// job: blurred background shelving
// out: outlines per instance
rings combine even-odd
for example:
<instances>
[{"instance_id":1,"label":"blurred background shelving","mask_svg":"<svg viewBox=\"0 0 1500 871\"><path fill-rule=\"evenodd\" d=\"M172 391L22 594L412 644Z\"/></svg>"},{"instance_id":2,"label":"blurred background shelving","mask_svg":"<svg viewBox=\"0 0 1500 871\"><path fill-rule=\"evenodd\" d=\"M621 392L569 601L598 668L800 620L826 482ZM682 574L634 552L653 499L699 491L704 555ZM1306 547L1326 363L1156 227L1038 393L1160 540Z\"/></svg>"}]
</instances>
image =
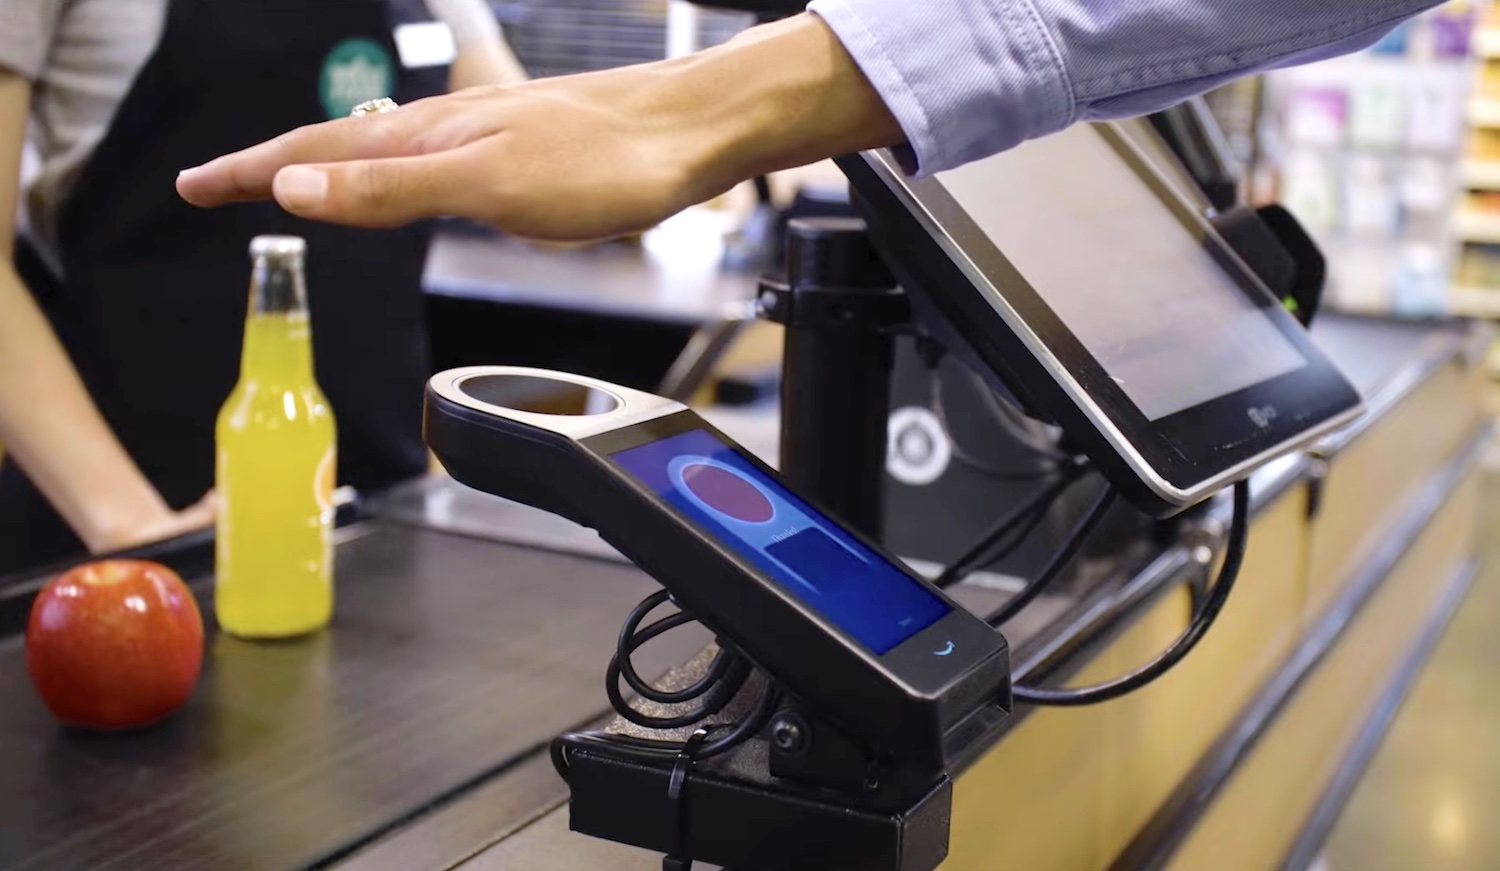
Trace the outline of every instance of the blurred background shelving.
<instances>
[{"instance_id":1,"label":"blurred background shelving","mask_svg":"<svg viewBox=\"0 0 1500 871\"><path fill-rule=\"evenodd\" d=\"M1302 220L1330 257L1330 278L1325 305L1339 311L1426 319L1458 316L1500 322L1500 8L1490 0L1452 0L1399 28L1375 46L1358 54L1245 80L1210 96L1210 102L1244 168L1250 200L1285 204ZM1489 353L1492 410L1500 413L1500 347ZM1499 441L1492 457L1500 461Z\"/></svg>"},{"instance_id":2,"label":"blurred background shelving","mask_svg":"<svg viewBox=\"0 0 1500 871\"><path fill-rule=\"evenodd\" d=\"M1270 74L1260 83L1258 126L1249 155L1253 198L1283 202L1300 217L1328 251L1332 265L1329 305L1347 311L1418 316L1464 313L1476 267L1471 247L1500 241L1500 202L1489 211L1490 193L1500 192L1500 139L1488 150L1490 124L1500 124L1500 78L1490 99L1488 66L1482 54L1500 48L1487 3L1457 0L1402 26L1370 50L1348 57Z\"/></svg>"}]
</instances>

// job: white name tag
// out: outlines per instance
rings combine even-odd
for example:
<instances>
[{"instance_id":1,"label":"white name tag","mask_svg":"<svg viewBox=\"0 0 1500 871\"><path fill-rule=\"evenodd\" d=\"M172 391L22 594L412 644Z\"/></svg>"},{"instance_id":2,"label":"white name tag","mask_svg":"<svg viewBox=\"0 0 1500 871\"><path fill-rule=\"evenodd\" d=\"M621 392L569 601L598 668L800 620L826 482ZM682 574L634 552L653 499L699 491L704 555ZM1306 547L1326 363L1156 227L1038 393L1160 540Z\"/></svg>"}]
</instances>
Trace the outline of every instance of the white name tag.
<instances>
[{"instance_id":1,"label":"white name tag","mask_svg":"<svg viewBox=\"0 0 1500 871\"><path fill-rule=\"evenodd\" d=\"M456 43L450 29L446 23L438 21L398 25L392 33L403 67L410 69L427 68L451 64L456 57Z\"/></svg>"}]
</instances>

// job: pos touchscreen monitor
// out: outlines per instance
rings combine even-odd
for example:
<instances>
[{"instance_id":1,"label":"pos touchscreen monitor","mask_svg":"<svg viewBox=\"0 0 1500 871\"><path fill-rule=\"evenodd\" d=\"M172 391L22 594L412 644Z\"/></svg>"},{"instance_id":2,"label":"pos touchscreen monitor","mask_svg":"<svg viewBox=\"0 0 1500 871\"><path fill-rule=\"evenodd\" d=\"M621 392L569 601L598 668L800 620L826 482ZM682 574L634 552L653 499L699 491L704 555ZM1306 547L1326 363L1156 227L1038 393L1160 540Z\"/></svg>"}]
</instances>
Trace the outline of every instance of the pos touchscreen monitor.
<instances>
[{"instance_id":1,"label":"pos touchscreen monitor","mask_svg":"<svg viewBox=\"0 0 1500 871\"><path fill-rule=\"evenodd\" d=\"M1291 316L1117 124L1082 125L954 170L913 179L888 151L867 152L840 160L875 240L923 315L956 350L1037 414L1062 426L1067 438L1141 508L1164 517L1195 504L1272 458L1307 442L1356 415L1362 404L1357 392Z\"/></svg>"}]
</instances>

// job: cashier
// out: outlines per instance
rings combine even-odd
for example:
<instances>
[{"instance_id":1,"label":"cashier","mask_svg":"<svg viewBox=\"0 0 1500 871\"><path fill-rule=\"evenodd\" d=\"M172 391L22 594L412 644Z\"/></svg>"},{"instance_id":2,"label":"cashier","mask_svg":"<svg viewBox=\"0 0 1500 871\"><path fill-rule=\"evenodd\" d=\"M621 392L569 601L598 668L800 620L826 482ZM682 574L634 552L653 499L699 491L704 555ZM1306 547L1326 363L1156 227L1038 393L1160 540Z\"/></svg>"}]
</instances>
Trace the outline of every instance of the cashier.
<instances>
[{"instance_id":1,"label":"cashier","mask_svg":"<svg viewBox=\"0 0 1500 871\"><path fill-rule=\"evenodd\" d=\"M3 0L0 11L0 275L0 574L83 550L104 551L166 537L207 523L212 519L213 431L217 410L236 380L248 281L247 242L258 233L291 233L307 237L317 375L339 419L341 478L358 487L382 487L425 470L426 458L419 433L420 395L427 368L420 284L429 232L419 225L381 231L345 229L288 215L269 202L207 212L188 207L172 191L177 171L293 127L350 114L352 106L373 98L415 99L423 95L419 73L404 66L393 35L398 23L428 23L423 33L434 39L433 17L446 24L458 51L450 76L457 86L524 79L484 0L431 0L413 10L393 0ZM40 167L23 193L16 179L28 120ZM27 228L22 240L10 224L24 193Z\"/></svg>"},{"instance_id":2,"label":"cashier","mask_svg":"<svg viewBox=\"0 0 1500 871\"><path fill-rule=\"evenodd\" d=\"M598 237L636 230L756 175L863 148L897 145L910 170L924 174L944 170L1082 121L1148 113L1253 72L1330 57L1370 45L1407 17L1440 4L1438 0L816 0L804 15L751 30L725 45L685 58L502 89L467 92L412 104L379 118L341 120L293 131L268 143L184 172L177 186L186 199L204 207L271 196L297 215L351 225L393 226L433 214L466 215L518 234L560 240Z\"/></svg>"}]
</instances>

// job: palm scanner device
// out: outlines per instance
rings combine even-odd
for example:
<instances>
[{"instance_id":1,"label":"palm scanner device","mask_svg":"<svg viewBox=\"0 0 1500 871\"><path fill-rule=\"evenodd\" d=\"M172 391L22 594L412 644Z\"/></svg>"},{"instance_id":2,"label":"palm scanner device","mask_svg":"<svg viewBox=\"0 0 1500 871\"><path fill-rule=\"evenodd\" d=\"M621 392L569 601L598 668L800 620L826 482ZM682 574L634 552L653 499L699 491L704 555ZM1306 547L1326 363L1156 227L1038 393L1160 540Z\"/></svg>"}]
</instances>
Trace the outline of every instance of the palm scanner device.
<instances>
[{"instance_id":1,"label":"palm scanner device","mask_svg":"<svg viewBox=\"0 0 1500 871\"><path fill-rule=\"evenodd\" d=\"M906 760L942 767L946 736L972 718L1008 709L1009 662L1003 637L878 547L792 492L780 476L686 407L675 402L593 379L532 369L480 367L441 373L428 384L425 439L452 476L464 484L556 513L591 529L661 583L677 603L804 704L867 745ZM558 414L537 396L584 395L583 414Z\"/></svg>"}]
</instances>

